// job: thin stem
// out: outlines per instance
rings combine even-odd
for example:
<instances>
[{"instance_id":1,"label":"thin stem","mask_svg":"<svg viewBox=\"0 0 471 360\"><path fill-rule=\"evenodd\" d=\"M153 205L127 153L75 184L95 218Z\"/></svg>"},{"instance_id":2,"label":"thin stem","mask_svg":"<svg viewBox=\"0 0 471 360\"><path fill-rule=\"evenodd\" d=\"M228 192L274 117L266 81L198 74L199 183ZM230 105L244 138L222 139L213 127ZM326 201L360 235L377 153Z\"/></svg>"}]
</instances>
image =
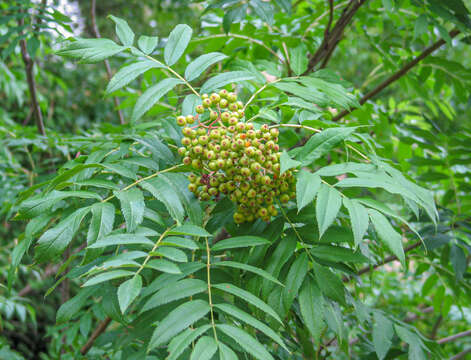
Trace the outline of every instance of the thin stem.
<instances>
[{"instance_id":1,"label":"thin stem","mask_svg":"<svg viewBox=\"0 0 471 360\"><path fill-rule=\"evenodd\" d=\"M90 13L91 17L92 27L94 34L96 38L101 38L101 37L96 21L96 0L92 0L91 3ZM123 114L120 108L119 109L120 103L120 102L117 96L114 96L113 99L118 115L120 123L120 124L124 124L125 122ZM104 62L108 79L109 80L112 78L112 74L110 64L107 58L106 60L105 58Z\"/></svg>"},{"instance_id":2,"label":"thin stem","mask_svg":"<svg viewBox=\"0 0 471 360\"><path fill-rule=\"evenodd\" d=\"M255 97L269 86L282 80L283 79L278 79L276 80L268 83L259 88L249 99L246 103L242 110L245 111L247 107L255 98Z\"/></svg>"},{"instance_id":3,"label":"thin stem","mask_svg":"<svg viewBox=\"0 0 471 360\"><path fill-rule=\"evenodd\" d=\"M307 256L310 258L311 262L314 262L314 260L312 256L308 250L306 245L302 239L296 228L287 215L279 201L278 202L280 209L281 212L283 216L288 222L296 235L301 244L306 252Z\"/></svg>"},{"instance_id":4,"label":"thin stem","mask_svg":"<svg viewBox=\"0 0 471 360\"><path fill-rule=\"evenodd\" d=\"M180 167L184 166L184 164L179 164L161 171L159 171L153 174L143 178L137 180L131 184L122 189L121 191L125 191L144 181L151 179L163 173L165 173L171 171ZM114 198L115 196L114 194L103 200L102 201L102 202L106 202Z\"/></svg>"},{"instance_id":5,"label":"thin stem","mask_svg":"<svg viewBox=\"0 0 471 360\"><path fill-rule=\"evenodd\" d=\"M145 57L150 60L155 62L169 71L179 79L183 81L188 88L196 95L200 98L200 94L192 87L190 83L179 74L175 71L169 66L166 65L154 58L148 55L145 56Z\"/></svg>"},{"instance_id":6,"label":"thin stem","mask_svg":"<svg viewBox=\"0 0 471 360\"><path fill-rule=\"evenodd\" d=\"M163 239L167 234L174 226L173 224L172 226L166 229L161 235L151 250L148 254L143 262L139 268L136 272L134 276L138 275L143 269L152 256L153 256L152 253L156 251L160 244Z\"/></svg>"},{"instance_id":7,"label":"thin stem","mask_svg":"<svg viewBox=\"0 0 471 360\"><path fill-rule=\"evenodd\" d=\"M321 130L313 128L308 126L297 124L277 124L275 125L270 126L270 128L282 127L286 127L299 128L306 129L320 134ZM368 162L372 162L371 161L367 156L351 145L347 144L346 146L351 149Z\"/></svg>"},{"instance_id":8,"label":"thin stem","mask_svg":"<svg viewBox=\"0 0 471 360\"><path fill-rule=\"evenodd\" d=\"M270 128L285 127L300 128L309 130L320 134L321 130L313 128L308 126L297 124L277 124L275 125L270 126Z\"/></svg>"},{"instance_id":9,"label":"thin stem","mask_svg":"<svg viewBox=\"0 0 471 360\"><path fill-rule=\"evenodd\" d=\"M231 33L226 33L228 34L217 34L199 38L197 38L191 41L203 41L207 39L216 38L229 37L243 39L263 47L277 58L283 65L286 61L281 57L274 51L260 40L249 37L248 36Z\"/></svg>"},{"instance_id":10,"label":"thin stem","mask_svg":"<svg viewBox=\"0 0 471 360\"><path fill-rule=\"evenodd\" d=\"M215 326L213 307L212 297L211 290L210 265L211 267L210 260L210 249L208 241L208 239L206 236L205 241L206 246L207 262L207 277L208 293L208 297L210 308L211 323L213 330L214 337L216 342L218 342L217 334Z\"/></svg>"},{"instance_id":11,"label":"thin stem","mask_svg":"<svg viewBox=\"0 0 471 360\"><path fill-rule=\"evenodd\" d=\"M403 67L384 81L371 91L364 95L359 101L360 105L362 105L368 101L371 98L375 96L387 87L393 83L398 80L406 74L415 66L421 61L445 44L446 44L446 40L441 39L436 42L427 48L418 56L409 62ZM344 117L352 112L354 110L344 110L333 118L332 121L338 121ZM461 32L456 29L449 33L450 39L455 37Z\"/></svg>"},{"instance_id":12,"label":"thin stem","mask_svg":"<svg viewBox=\"0 0 471 360\"><path fill-rule=\"evenodd\" d=\"M36 83L34 75L34 61L29 54L27 48L26 40L21 38L20 43L20 47L22 59L24 63L26 75L31 104L32 113L33 113L38 131L41 135L45 136L46 132L43 120L43 118L39 102L38 100ZM22 16L18 19L18 24L20 28L24 25L24 17ZM23 31L19 31L20 39L23 34Z\"/></svg>"},{"instance_id":13,"label":"thin stem","mask_svg":"<svg viewBox=\"0 0 471 360\"><path fill-rule=\"evenodd\" d=\"M317 18L314 21L314 22L309 25L306 29L303 35L302 40L303 40L306 38L307 34L310 30L318 25L319 25L320 21L321 20L326 16L330 14L330 9L326 11ZM335 6L334 9L335 10L349 3L349 1L348 0L346 1L341 3Z\"/></svg>"}]
</instances>

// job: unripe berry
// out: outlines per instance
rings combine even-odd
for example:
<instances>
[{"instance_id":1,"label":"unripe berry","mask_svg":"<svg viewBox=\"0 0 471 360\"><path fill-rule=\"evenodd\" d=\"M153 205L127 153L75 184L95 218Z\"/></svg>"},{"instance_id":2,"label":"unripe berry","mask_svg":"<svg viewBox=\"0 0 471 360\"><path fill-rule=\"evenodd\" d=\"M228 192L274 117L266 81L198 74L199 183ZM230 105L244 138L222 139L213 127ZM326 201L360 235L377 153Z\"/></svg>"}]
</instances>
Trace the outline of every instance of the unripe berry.
<instances>
[{"instance_id":1,"label":"unripe berry","mask_svg":"<svg viewBox=\"0 0 471 360\"><path fill-rule=\"evenodd\" d=\"M186 120L184 116L178 116L176 121L179 126L185 126L186 124Z\"/></svg>"},{"instance_id":2,"label":"unripe berry","mask_svg":"<svg viewBox=\"0 0 471 360\"><path fill-rule=\"evenodd\" d=\"M234 222L238 224L239 224L245 221L245 216L238 212L235 212L233 216Z\"/></svg>"},{"instance_id":3,"label":"unripe berry","mask_svg":"<svg viewBox=\"0 0 471 360\"><path fill-rule=\"evenodd\" d=\"M201 95L201 97L203 100L209 98L209 95L206 93L205 93Z\"/></svg>"},{"instance_id":4,"label":"unripe berry","mask_svg":"<svg viewBox=\"0 0 471 360\"><path fill-rule=\"evenodd\" d=\"M227 184L225 183L221 183L223 184L220 184L218 188L219 192L226 194L228 193Z\"/></svg>"},{"instance_id":5,"label":"unripe berry","mask_svg":"<svg viewBox=\"0 0 471 360\"><path fill-rule=\"evenodd\" d=\"M230 110L235 112L236 111L238 110L238 107L236 103L231 103L230 105L229 103L229 108Z\"/></svg>"},{"instance_id":6,"label":"unripe berry","mask_svg":"<svg viewBox=\"0 0 471 360\"><path fill-rule=\"evenodd\" d=\"M270 128L270 133L274 138L278 137L279 133L279 130L276 128L272 128L271 130Z\"/></svg>"},{"instance_id":7,"label":"unripe berry","mask_svg":"<svg viewBox=\"0 0 471 360\"><path fill-rule=\"evenodd\" d=\"M244 117L245 114L243 110L238 110L238 113L240 118Z\"/></svg>"},{"instance_id":8,"label":"unripe berry","mask_svg":"<svg viewBox=\"0 0 471 360\"><path fill-rule=\"evenodd\" d=\"M186 136L191 138L195 136L196 134L191 128L187 127L186 127L182 129L182 133Z\"/></svg>"},{"instance_id":9,"label":"unripe berry","mask_svg":"<svg viewBox=\"0 0 471 360\"><path fill-rule=\"evenodd\" d=\"M206 158L209 160L211 160L215 158L215 156L216 156L214 151L211 150L206 153Z\"/></svg>"},{"instance_id":10,"label":"unripe berry","mask_svg":"<svg viewBox=\"0 0 471 360\"><path fill-rule=\"evenodd\" d=\"M199 137L199 142L201 145L205 145L207 144L209 140L208 136L204 135Z\"/></svg>"},{"instance_id":11,"label":"unripe berry","mask_svg":"<svg viewBox=\"0 0 471 360\"><path fill-rule=\"evenodd\" d=\"M243 176L248 177L250 176L251 172L249 168L243 167L240 171Z\"/></svg>"},{"instance_id":12,"label":"unripe berry","mask_svg":"<svg viewBox=\"0 0 471 360\"><path fill-rule=\"evenodd\" d=\"M245 130L245 123L241 122L238 122L236 125L236 127L237 131L241 132Z\"/></svg>"},{"instance_id":13,"label":"unripe berry","mask_svg":"<svg viewBox=\"0 0 471 360\"><path fill-rule=\"evenodd\" d=\"M266 217L268 214L268 210L265 208L263 207L258 210L257 215L262 218Z\"/></svg>"},{"instance_id":14,"label":"unripe berry","mask_svg":"<svg viewBox=\"0 0 471 360\"><path fill-rule=\"evenodd\" d=\"M258 173L256 172L260 171L261 167L259 163L255 162L250 165L250 168L253 173Z\"/></svg>"},{"instance_id":15,"label":"unripe berry","mask_svg":"<svg viewBox=\"0 0 471 360\"><path fill-rule=\"evenodd\" d=\"M187 137L183 137L181 141L182 145L187 146L189 146L191 143L191 139Z\"/></svg>"},{"instance_id":16,"label":"unripe berry","mask_svg":"<svg viewBox=\"0 0 471 360\"><path fill-rule=\"evenodd\" d=\"M225 123L227 123L229 120L231 116L229 112L223 112L221 115L221 120Z\"/></svg>"},{"instance_id":17,"label":"unripe berry","mask_svg":"<svg viewBox=\"0 0 471 360\"><path fill-rule=\"evenodd\" d=\"M211 130L210 135L209 135L211 139L216 139L220 138L220 134L219 130L215 129L213 130Z\"/></svg>"},{"instance_id":18,"label":"unripe berry","mask_svg":"<svg viewBox=\"0 0 471 360\"><path fill-rule=\"evenodd\" d=\"M198 178L195 174L191 173L188 177L188 179L191 183L195 183Z\"/></svg>"},{"instance_id":19,"label":"unripe berry","mask_svg":"<svg viewBox=\"0 0 471 360\"><path fill-rule=\"evenodd\" d=\"M209 162L208 165L209 169L214 171L215 170L219 169L218 168L217 163L215 160L213 160Z\"/></svg>"},{"instance_id":20,"label":"unripe berry","mask_svg":"<svg viewBox=\"0 0 471 360\"><path fill-rule=\"evenodd\" d=\"M239 109L241 109L245 106L244 105L241 101L237 101L236 103Z\"/></svg>"},{"instance_id":21,"label":"unripe berry","mask_svg":"<svg viewBox=\"0 0 471 360\"><path fill-rule=\"evenodd\" d=\"M212 103L210 99L208 98L207 98L203 100L202 103L202 104L204 108L208 108L210 107Z\"/></svg>"},{"instance_id":22,"label":"unripe berry","mask_svg":"<svg viewBox=\"0 0 471 360\"><path fill-rule=\"evenodd\" d=\"M190 183L188 186L188 189L189 191L194 193L195 191L196 193L197 187L194 183Z\"/></svg>"},{"instance_id":23,"label":"unripe berry","mask_svg":"<svg viewBox=\"0 0 471 360\"><path fill-rule=\"evenodd\" d=\"M196 137L192 139L192 146L195 146L199 144L198 137L197 139Z\"/></svg>"},{"instance_id":24,"label":"unripe berry","mask_svg":"<svg viewBox=\"0 0 471 360\"><path fill-rule=\"evenodd\" d=\"M188 115L187 114L186 119L187 124L193 124L195 120L195 117L192 115Z\"/></svg>"},{"instance_id":25,"label":"unripe berry","mask_svg":"<svg viewBox=\"0 0 471 360\"><path fill-rule=\"evenodd\" d=\"M239 159L239 164L243 165L244 166L248 166L250 162L250 159L246 156L244 156Z\"/></svg>"},{"instance_id":26,"label":"unripe berry","mask_svg":"<svg viewBox=\"0 0 471 360\"><path fill-rule=\"evenodd\" d=\"M243 181L240 185L240 189L244 192L247 192L250 188L250 187L249 183L248 183L244 181L244 183Z\"/></svg>"},{"instance_id":27,"label":"unripe berry","mask_svg":"<svg viewBox=\"0 0 471 360\"><path fill-rule=\"evenodd\" d=\"M206 131L204 128L201 127L196 130L198 131L196 131L198 136L205 135L206 135L207 132Z\"/></svg>"},{"instance_id":28,"label":"unripe berry","mask_svg":"<svg viewBox=\"0 0 471 360\"><path fill-rule=\"evenodd\" d=\"M238 118L232 116L232 117L229 118L228 123L229 125L233 125L235 126L238 122Z\"/></svg>"},{"instance_id":29,"label":"unripe berry","mask_svg":"<svg viewBox=\"0 0 471 360\"><path fill-rule=\"evenodd\" d=\"M228 93L227 98L229 101L230 102L235 102L237 99L237 95L235 93L231 92L232 93Z\"/></svg>"},{"instance_id":30,"label":"unripe berry","mask_svg":"<svg viewBox=\"0 0 471 360\"><path fill-rule=\"evenodd\" d=\"M204 112L204 106L202 105L197 105L196 108L196 112L199 114L203 114Z\"/></svg>"},{"instance_id":31,"label":"unripe berry","mask_svg":"<svg viewBox=\"0 0 471 360\"><path fill-rule=\"evenodd\" d=\"M221 98L218 93L212 93L209 98L213 104L219 103L219 102Z\"/></svg>"},{"instance_id":32,"label":"unripe berry","mask_svg":"<svg viewBox=\"0 0 471 360\"><path fill-rule=\"evenodd\" d=\"M270 185L271 183L271 178L267 175L266 175L262 177L262 183L266 185Z\"/></svg>"},{"instance_id":33,"label":"unripe berry","mask_svg":"<svg viewBox=\"0 0 471 360\"><path fill-rule=\"evenodd\" d=\"M182 156L184 156L185 155L187 151L185 147L179 147L178 150L178 154Z\"/></svg>"},{"instance_id":34,"label":"unripe berry","mask_svg":"<svg viewBox=\"0 0 471 360\"><path fill-rule=\"evenodd\" d=\"M192 161L191 157L187 156L183 158L183 162L185 165L189 165L193 162Z\"/></svg>"},{"instance_id":35,"label":"unripe berry","mask_svg":"<svg viewBox=\"0 0 471 360\"><path fill-rule=\"evenodd\" d=\"M223 89L219 91L219 93L220 97L226 99L228 95L228 91L225 89Z\"/></svg>"},{"instance_id":36,"label":"unripe berry","mask_svg":"<svg viewBox=\"0 0 471 360\"><path fill-rule=\"evenodd\" d=\"M232 125L227 128L227 129L230 133L234 133L236 130L235 126Z\"/></svg>"},{"instance_id":37,"label":"unripe berry","mask_svg":"<svg viewBox=\"0 0 471 360\"><path fill-rule=\"evenodd\" d=\"M255 151L256 151L254 147L250 146L249 146L245 148L245 154L248 156L253 156L255 155Z\"/></svg>"},{"instance_id":38,"label":"unripe berry","mask_svg":"<svg viewBox=\"0 0 471 360\"><path fill-rule=\"evenodd\" d=\"M224 159L219 159L217 160L216 160L218 168L222 169L225 166L226 162Z\"/></svg>"},{"instance_id":39,"label":"unripe berry","mask_svg":"<svg viewBox=\"0 0 471 360\"><path fill-rule=\"evenodd\" d=\"M283 194L282 196L281 194L280 201L283 203L287 203L289 201L290 197L288 194Z\"/></svg>"},{"instance_id":40,"label":"unripe berry","mask_svg":"<svg viewBox=\"0 0 471 360\"><path fill-rule=\"evenodd\" d=\"M193 148L193 152L196 154L198 154L198 155L203 153L203 147L201 145L197 145Z\"/></svg>"},{"instance_id":41,"label":"unripe berry","mask_svg":"<svg viewBox=\"0 0 471 360\"><path fill-rule=\"evenodd\" d=\"M191 166L195 169L200 169L202 167L202 163L201 160L197 159L193 159L191 163Z\"/></svg>"},{"instance_id":42,"label":"unripe berry","mask_svg":"<svg viewBox=\"0 0 471 360\"><path fill-rule=\"evenodd\" d=\"M210 110L210 114L209 116L210 120L214 120L213 121L217 119L218 117L218 113L216 111L212 110L211 112Z\"/></svg>"},{"instance_id":43,"label":"unripe berry","mask_svg":"<svg viewBox=\"0 0 471 360\"><path fill-rule=\"evenodd\" d=\"M221 108L226 108L228 105L228 101L225 99L221 99L219 102L220 109Z\"/></svg>"},{"instance_id":44,"label":"unripe berry","mask_svg":"<svg viewBox=\"0 0 471 360\"><path fill-rule=\"evenodd\" d=\"M255 190L254 189L250 189L247 193L247 197L252 198L253 198L257 195ZM252 204L251 206L253 206Z\"/></svg>"},{"instance_id":45,"label":"unripe berry","mask_svg":"<svg viewBox=\"0 0 471 360\"><path fill-rule=\"evenodd\" d=\"M216 196L219 192L217 188L215 187L211 187L210 189L209 187L208 194L212 196Z\"/></svg>"}]
</instances>

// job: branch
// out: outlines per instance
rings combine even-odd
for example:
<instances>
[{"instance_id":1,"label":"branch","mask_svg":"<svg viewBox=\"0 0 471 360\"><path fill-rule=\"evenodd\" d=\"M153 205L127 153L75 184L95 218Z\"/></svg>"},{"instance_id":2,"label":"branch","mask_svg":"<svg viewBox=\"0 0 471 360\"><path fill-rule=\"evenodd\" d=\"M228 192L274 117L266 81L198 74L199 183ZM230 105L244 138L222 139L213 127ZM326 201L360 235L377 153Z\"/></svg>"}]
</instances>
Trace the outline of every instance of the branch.
<instances>
[{"instance_id":1,"label":"branch","mask_svg":"<svg viewBox=\"0 0 471 360\"><path fill-rule=\"evenodd\" d=\"M57 267L56 266L48 265L45 270L45 271L41 277L41 279L45 279L56 272L57 271ZM30 283L18 292L18 296L23 297L30 293L33 289Z\"/></svg>"},{"instance_id":2,"label":"branch","mask_svg":"<svg viewBox=\"0 0 471 360\"><path fill-rule=\"evenodd\" d=\"M96 38L101 38L101 36L98 27L96 23L96 0L92 0L91 5L91 10L90 8L92 26L93 32ZM125 124L124 117L122 113L123 112L119 109L120 103L118 97L114 96L113 99L115 106L117 110L120 123L121 124ZM112 74L110 65L108 60L106 59L105 58L104 62L108 79L109 81L112 77Z\"/></svg>"},{"instance_id":3,"label":"branch","mask_svg":"<svg viewBox=\"0 0 471 360\"><path fill-rule=\"evenodd\" d=\"M34 75L34 62L28 53L26 43L26 41L23 37L20 41L20 47L21 51L22 59L25 65L25 69L30 97L31 103L32 112L35 119L38 130L41 135L46 135L46 133L43 121L42 113L38 102L37 95L36 85ZM20 28L24 25L24 17L19 17L18 24ZM21 31L19 36L23 36L23 31Z\"/></svg>"},{"instance_id":4,"label":"branch","mask_svg":"<svg viewBox=\"0 0 471 360\"><path fill-rule=\"evenodd\" d=\"M90 337L87 341L85 345L80 349L80 353L83 355L87 354L93 345L94 341L105 331L112 319L108 316L104 321L100 323L98 327L95 329Z\"/></svg>"},{"instance_id":5,"label":"branch","mask_svg":"<svg viewBox=\"0 0 471 360\"><path fill-rule=\"evenodd\" d=\"M451 358L449 359L452 360L458 360L462 358L469 353L471 353L471 348L469 348L459 353Z\"/></svg>"},{"instance_id":6,"label":"branch","mask_svg":"<svg viewBox=\"0 0 471 360\"><path fill-rule=\"evenodd\" d=\"M418 56L414 59L408 63L401 69L380 84L374 89L361 98L359 102L361 106L362 105L371 98L375 96L387 87L399 79L407 73L411 69L424 59L446 43L446 41L441 39L427 48ZM332 121L337 121L349 114L354 110L344 110L333 118ZM449 33L450 37L453 38L458 35L461 31L455 29Z\"/></svg>"},{"instance_id":7,"label":"branch","mask_svg":"<svg viewBox=\"0 0 471 360\"><path fill-rule=\"evenodd\" d=\"M350 23L352 19L361 6L369 0L351 0L336 23L332 31L327 31L331 25L331 20L333 17L333 5L329 1L330 9L330 16L328 25L321 45L317 50L310 58L307 71L303 75L313 71L316 66L322 61L321 67L325 67L332 54L336 48L342 37L345 29Z\"/></svg>"},{"instance_id":8,"label":"branch","mask_svg":"<svg viewBox=\"0 0 471 360\"><path fill-rule=\"evenodd\" d=\"M438 345L439 344L443 344L446 343L451 342L457 339L468 336L471 336L471 330L467 330L467 331L462 332L454 335L437 340Z\"/></svg>"},{"instance_id":9,"label":"branch","mask_svg":"<svg viewBox=\"0 0 471 360\"><path fill-rule=\"evenodd\" d=\"M371 271L376 269L384 265L393 261L400 260L394 255L390 255L380 262L373 266L367 266L363 268L358 271L357 275L360 276ZM409 246L404 249L404 253L407 253L415 249L421 245L423 243L420 241ZM343 282L348 282L353 279L353 277L349 277L347 276L343 278Z\"/></svg>"}]
</instances>

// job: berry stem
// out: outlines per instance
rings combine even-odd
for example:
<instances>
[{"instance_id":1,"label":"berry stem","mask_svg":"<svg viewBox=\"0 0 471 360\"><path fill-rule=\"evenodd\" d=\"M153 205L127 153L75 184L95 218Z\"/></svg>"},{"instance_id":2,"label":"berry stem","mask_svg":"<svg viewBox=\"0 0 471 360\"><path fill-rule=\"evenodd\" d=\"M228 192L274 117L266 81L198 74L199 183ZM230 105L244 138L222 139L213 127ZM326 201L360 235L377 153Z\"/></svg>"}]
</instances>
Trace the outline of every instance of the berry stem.
<instances>
[{"instance_id":1,"label":"berry stem","mask_svg":"<svg viewBox=\"0 0 471 360\"><path fill-rule=\"evenodd\" d=\"M193 93L199 97L201 97L199 93L192 87L190 83L175 71L169 66L166 65L154 58L148 55L144 56L148 59L157 63L161 66L169 71L173 74L179 79L183 81L186 85Z\"/></svg>"},{"instance_id":2,"label":"berry stem","mask_svg":"<svg viewBox=\"0 0 471 360\"><path fill-rule=\"evenodd\" d=\"M137 180L133 183L123 188L121 191L125 191L144 181L151 179L163 173L165 173L171 171L180 167L184 166L184 164L179 164L174 166L155 173L151 175ZM114 198L115 196L114 194L103 200L102 201L102 202L106 202Z\"/></svg>"}]
</instances>

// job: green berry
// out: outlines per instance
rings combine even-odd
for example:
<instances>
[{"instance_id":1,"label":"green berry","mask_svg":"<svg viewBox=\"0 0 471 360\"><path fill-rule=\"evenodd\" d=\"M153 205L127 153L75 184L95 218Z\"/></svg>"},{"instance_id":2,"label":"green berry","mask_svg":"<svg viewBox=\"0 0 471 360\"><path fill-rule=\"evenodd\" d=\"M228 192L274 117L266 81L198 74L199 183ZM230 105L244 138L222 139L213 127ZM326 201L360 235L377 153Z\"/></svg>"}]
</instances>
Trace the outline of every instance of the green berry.
<instances>
[{"instance_id":1,"label":"green berry","mask_svg":"<svg viewBox=\"0 0 471 360\"><path fill-rule=\"evenodd\" d=\"M203 114L204 112L204 106L202 105L197 105L196 108L196 112L199 114Z\"/></svg>"},{"instance_id":2,"label":"green berry","mask_svg":"<svg viewBox=\"0 0 471 360\"><path fill-rule=\"evenodd\" d=\"M187 122L186 121L185 117L183 116L178 116L176 121L179 126L185 126Z\"/></svg>"},{"instance_id":3,"label":"green berry","mask_svg":"<svg viewBox=\"0 0 471 360\"><path fill-rule=\"evenodd\" d=\"M221 99L219 102L220 109L221 108L226 108L228 105L228 101L225 99Z\"/></svg>"},{"instance_id":4,"label":"green berry","mask_svg":"<svg viewBox=\"0 0 471 360\"><path fill-rule=\"evenodd\" d=\"M186 119L187 124L193 124L195 121L195 117L192 115L188 115L187 114Z\"/></svg>"}]
</instances>

